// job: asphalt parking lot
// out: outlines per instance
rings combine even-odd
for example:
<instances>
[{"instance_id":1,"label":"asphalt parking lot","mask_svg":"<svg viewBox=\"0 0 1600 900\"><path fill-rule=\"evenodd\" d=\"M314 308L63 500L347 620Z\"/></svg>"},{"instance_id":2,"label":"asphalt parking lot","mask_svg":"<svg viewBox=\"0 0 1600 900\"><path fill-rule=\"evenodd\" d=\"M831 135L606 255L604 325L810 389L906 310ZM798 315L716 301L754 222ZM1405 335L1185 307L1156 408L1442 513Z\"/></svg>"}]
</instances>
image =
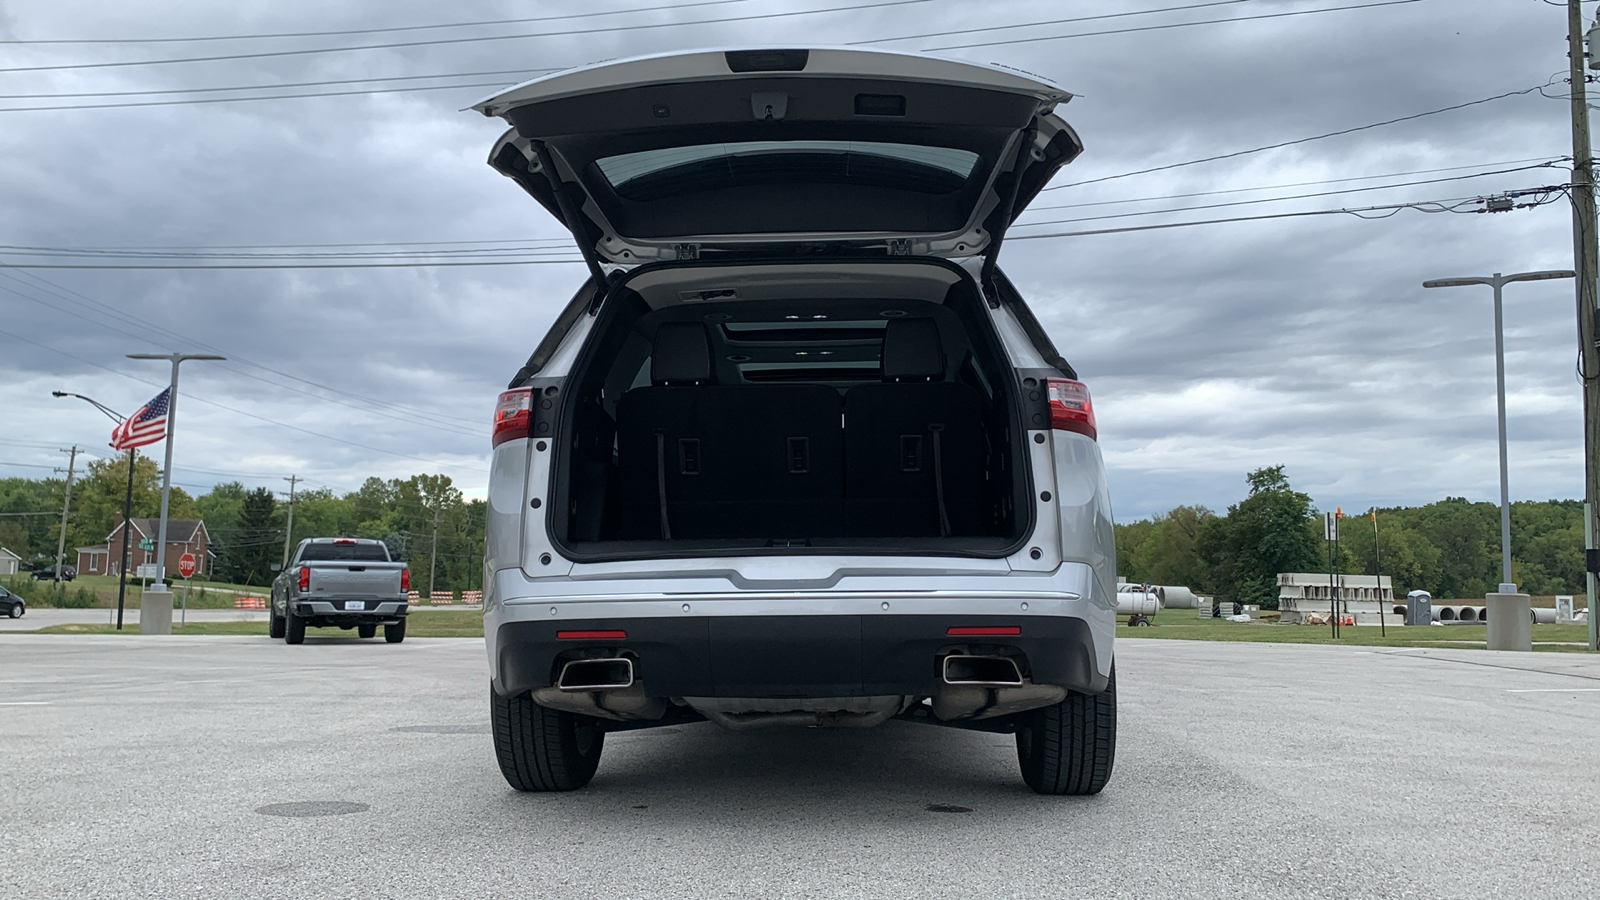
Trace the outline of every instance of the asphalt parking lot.
<instances>
[{"instance_id":1,"label":"asphalt parking lot","mask_svg":"<svg viewBox=\"0 0 1600 900\"><path fill-rule=\"evenodd\" d=\"M1600 659L1574 654L1492 654L1480 651L1367 651L1334 647L1120 640L1121 740L1113 783L1097 798L1039 798L1022 787L1009 737L894 723L871 731L789 730L733 735L706 724L613 735L592 787L569 795L518 795L505 786L491 756L482 642L462 639L409 640L403 645L314 636L301 648L252 637L117 637L0 635L0 895L6 897L1154 897L1596 897L1600 879L1584 852L1600 846Z\"/></svg>"}]
</instances>

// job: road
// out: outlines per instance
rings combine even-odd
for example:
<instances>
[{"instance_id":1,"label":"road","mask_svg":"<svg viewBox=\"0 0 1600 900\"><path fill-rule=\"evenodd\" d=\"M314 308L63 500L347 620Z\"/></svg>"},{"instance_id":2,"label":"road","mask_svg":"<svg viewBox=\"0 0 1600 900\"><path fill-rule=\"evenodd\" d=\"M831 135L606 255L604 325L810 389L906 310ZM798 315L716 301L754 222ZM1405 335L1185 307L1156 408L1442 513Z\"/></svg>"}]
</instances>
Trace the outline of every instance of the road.
<instances>
[{"instance_id":1,"label":"road","mask_svg":"<svg viewBox=\"0 0 1600 900\"><path fill-rule=\"evenodd\" d=\"M893 722L876 730L784 730L732 735L707 724L611 735L592 787L567 795L520 795L506 788L491 757L482 642L412 639L401 645L316 636L297 648L255 637L130 637L0 635L0 897L686 897L1537 897L1541 899L1600 896L1600 875L1579 853L1599 846L1600 659L1576 654L1493 654L1482 651L1374 651L1335 647L1120 640L1121 733L1115 778L1098 798L1035 797L1020 784L1009 738ZM311 817L271 815L273 804L352 803L359 812Z\"/></svg>"}]
</instances>

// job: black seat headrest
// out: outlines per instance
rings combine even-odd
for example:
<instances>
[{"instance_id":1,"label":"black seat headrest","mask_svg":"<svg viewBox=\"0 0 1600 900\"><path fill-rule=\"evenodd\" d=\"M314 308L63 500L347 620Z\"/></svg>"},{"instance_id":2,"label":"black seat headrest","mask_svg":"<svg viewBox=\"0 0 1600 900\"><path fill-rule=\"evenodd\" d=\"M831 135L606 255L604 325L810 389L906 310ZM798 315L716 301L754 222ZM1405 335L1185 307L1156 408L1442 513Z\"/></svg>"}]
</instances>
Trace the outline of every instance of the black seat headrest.
<instances>
[{"instance_id":1,"label":"black seat headrest","mask_svg":"<svg viewBox=\"0 0 1600 900\"><path fill-rule=\"evenodd\" d=\"M709 345L703 324L696 322L669 322L659 325L655 334L651 362L651 380L654 385L693 384L711 381L712 371Z\"/></svg>"},{"instance_id":2,"label":"black seat headrest","mask_svg":"<svg viewBox=\"0 0 1600 900\"><path fill-rule=\"evenodd\" d=\"M885 328L882 356L881 376L884 381L942 381L945 371L945 359L936 323L930 318L890 319Z\"/></svg>"}]
</instances>

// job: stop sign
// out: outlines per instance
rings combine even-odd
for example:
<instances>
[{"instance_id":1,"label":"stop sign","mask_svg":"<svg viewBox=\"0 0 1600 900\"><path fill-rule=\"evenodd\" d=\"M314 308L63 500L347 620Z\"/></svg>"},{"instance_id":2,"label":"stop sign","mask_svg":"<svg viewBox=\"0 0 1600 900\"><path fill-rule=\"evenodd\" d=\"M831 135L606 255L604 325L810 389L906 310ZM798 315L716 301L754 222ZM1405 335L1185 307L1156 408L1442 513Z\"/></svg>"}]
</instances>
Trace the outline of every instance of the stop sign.
<instances>
[{"instance_id":1,"label":"stop sign","mask_svg":"<svg viewBox=\"0 0 1600 900\"><path fill-rule=\"evenodd\" d=\"M180 558L178 562L178 569L181 576L188 579L194 573L196 566L196 562L192 553L185 552Z\"/></svg>"}]
</instances>

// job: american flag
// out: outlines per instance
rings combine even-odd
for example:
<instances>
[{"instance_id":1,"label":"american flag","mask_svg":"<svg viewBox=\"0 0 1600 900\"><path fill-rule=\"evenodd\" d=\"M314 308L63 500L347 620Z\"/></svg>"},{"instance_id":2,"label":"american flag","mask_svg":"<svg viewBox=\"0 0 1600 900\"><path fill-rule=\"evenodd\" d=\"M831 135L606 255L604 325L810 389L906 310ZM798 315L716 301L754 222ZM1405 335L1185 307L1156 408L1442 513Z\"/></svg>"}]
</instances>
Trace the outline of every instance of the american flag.
<instances>
[{"instance_id":1,"label":"american flag","mask_svg":"<svg viewBox=\"0 0 1600 900\"><path fill-rule=\"evenodd\" d=\"M167 420L169 408L170 392L170 388L164 390L149 402L114 428L110 444L113 449L122 450L140 447L160 441L166 437Z\"/></svg>"}]
</instances>

